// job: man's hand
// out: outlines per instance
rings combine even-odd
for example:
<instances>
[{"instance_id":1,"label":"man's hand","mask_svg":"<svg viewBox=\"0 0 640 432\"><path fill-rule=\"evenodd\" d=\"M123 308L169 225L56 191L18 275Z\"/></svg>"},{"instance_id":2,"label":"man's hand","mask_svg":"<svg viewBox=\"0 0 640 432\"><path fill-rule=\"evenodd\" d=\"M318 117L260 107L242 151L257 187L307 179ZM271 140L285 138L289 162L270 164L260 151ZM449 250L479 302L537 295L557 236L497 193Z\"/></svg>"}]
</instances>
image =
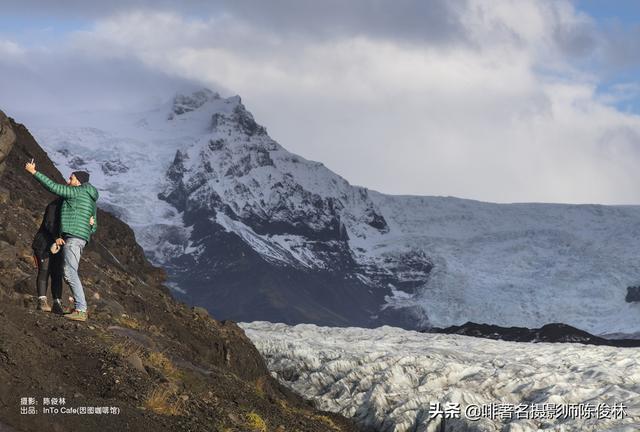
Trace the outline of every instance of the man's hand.
<instances>
[{"instance_id":1,"label":"man's hand","mask_svg":"<svg viewBox=\"0 0 640 432\"><path fill-rule=\"evenodd\" d=\"M25 168L30 174L34 175L36 172L36 166L33 159L31 161L26 164L25 163Z\"/></svg>"},{"instance_id":2,"label":"man's hand","mask_svg":"<svg viewBox=\"0 0 640 432\"><path fill-rule=\"evenodd\" d=\"M61 246L65 244L65 242L63 238L59 238L55 240L55 243L59 246Z\"/></svg>"},{"instance_id":3,"label":"man's hand","mask_svg":"<svg viewBox=\"0 0 640 432\"><path fill-rule=\"evenodd\" d=\"M94 217L92 216L91 215L89 222L89 223L92 227L95 223Z\"/></svg>"}]
</instances>

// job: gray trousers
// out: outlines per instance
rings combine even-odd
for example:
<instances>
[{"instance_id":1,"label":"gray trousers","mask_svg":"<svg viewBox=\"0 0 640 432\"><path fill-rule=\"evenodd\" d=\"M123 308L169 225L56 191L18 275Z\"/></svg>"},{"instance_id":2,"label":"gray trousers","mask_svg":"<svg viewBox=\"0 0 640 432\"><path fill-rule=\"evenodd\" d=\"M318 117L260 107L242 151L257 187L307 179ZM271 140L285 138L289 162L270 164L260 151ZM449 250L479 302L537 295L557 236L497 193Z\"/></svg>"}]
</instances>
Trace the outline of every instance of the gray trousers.
<instances>
[{"instance_id":1,"label":"gray trousers","mask_svg":"<svg viewBox=\"0 0 640 432\"><path fill-rule=\"evenodd\" d=\"M64 259L64 279L69 285L75 300L75 309L86 312L87 306L83 287L78 274L78 270L82 252L86 245L86 241L82 239L73 237L69 237L65 239L65 244L63 249Z\"/></svg>"}]
</instances>

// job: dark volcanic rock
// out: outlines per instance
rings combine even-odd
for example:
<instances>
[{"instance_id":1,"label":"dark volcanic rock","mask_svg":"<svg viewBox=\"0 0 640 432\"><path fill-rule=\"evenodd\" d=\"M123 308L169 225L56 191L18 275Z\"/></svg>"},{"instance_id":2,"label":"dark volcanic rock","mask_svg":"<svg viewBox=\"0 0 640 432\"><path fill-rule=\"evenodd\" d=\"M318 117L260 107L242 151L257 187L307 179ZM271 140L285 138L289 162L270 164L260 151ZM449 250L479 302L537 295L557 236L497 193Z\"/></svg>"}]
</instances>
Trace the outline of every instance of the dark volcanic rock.
<instances>
[{"instance_id":1,"label":"dark volcanic rock","mask_svg":"<svg viewBox=\"0 0 640 432\"><path fill-rule=\"evenodd\" d=\"M175 267L189 269L183 272L177 271L173 276L188 293L181 296L190 303L196 303L206 307L214 316L222 314L232 320L263 320L290 323L311 322L323 325L337 325L341 326L356 325L369 327L375 325L375 317L383 300L383 293L375 292L356 278L348 278L345 268L356 266L347 251L336 257L333 272L288 267L268 262L239 237L205 218L199 216L194 223L195 237L204 239L197 244L210 252L193 263L193 257L187 255L175 260Z\"/></svg>"},{"instance_id":2,"label":"dark volcanic rock","mask_svg":"<svg viewBox=\"0 0 640 432\"><path fill-rule=\"evenodd\" d=\"M627 288L627 294L625 298L626 302L640 302L640 286L632 286Z\"/></svg>"},{"instance_id":3,"label":"dark volcanic rock","mask_svg":"<svg viewBox=\"0 0 640 432\"><path fill-rule=\"evenodd\" d=\"M239 126L244 133L250 136L253 135L262 135L266 134L266 129L262 126L257 124L253 117L251 113L249 113L243 105L239 104L234 110L233 119Z\"/></svg>"},{"instance_id":4,"label":"dark volcanic rock","mask_svg":"<svg viewBox=\"0 0 640 432\"><path fill-rule=\"evenodd\" d=\"M630 339L605 339L568 325L560 323L553 323L547 324L540 328L535 329L531 329L523 327L503 327L495 325L468 322L460 326L452 326L445 328L441 328L433 327L426 332L435 333L455 334L499 340L521 342L545 342L568 343L579 343L591 345L599 345L623 347L640 347L640 340Z\"/></svg>"},{"instance_id":5,"label":"dark volcanic rock","mask_svg":"<svg viewBox=\"0 0 640 432\"><path fill-rule=\"evenodd\" d=\"M101 164L101 169L105 175L115 175L128 172L129 171L129 167L125 165L121 160L115 159L116 160L107 161Z\"/></svg>"},{"instance_id":6,"label":"dark volcanic rock","mask_svg":"<svg viewBox=\"0 0 640 432\"><path fill-rule=\"evenodd\" d=\"M15 141L15 134L11 128L9 120L4 113L0 110L0 177L5 169L5 160L10 152L12 148Z\"/></svg>"}]
</instances>

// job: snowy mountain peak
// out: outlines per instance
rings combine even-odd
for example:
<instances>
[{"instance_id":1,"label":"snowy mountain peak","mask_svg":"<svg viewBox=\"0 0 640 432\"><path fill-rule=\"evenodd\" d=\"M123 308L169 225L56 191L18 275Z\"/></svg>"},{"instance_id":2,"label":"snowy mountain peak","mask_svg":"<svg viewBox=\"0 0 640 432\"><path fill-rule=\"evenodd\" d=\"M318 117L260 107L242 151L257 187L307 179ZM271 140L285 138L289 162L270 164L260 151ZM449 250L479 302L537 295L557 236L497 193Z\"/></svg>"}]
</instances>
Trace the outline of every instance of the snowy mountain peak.
<instances>
[{"instance_id":1,"label":"snowy mountain peak","mask_svg":"<svg viewBox=\"0 0 640 432\"><path fill-rule=\"evenodd\" d=\"M212 113L211 122L211 131L225 133L228 135L235 131L241 132L245 136L250 137L256 135L267 135L266 128L258 124L254 119L252 114L246 110L245 106L240 103L239 96L236 104L234 98L226 99L235 105L230 113L224 111Z\"/></svg>"},{"instance_id":2,"label":"snowy mountain peak","mask_svg":"<svg viewBox=\"0 0 640 432\"><path fill-rule=\"evenodd\" d=\"M237 95L226 98L222 98L220 94L209 89L205 88L188 93L177 93L170 104L167 119L171 124L179 120L183 127L198 129L204 125L206 132L226 137L239 135L240 139L255 136L266 136L267 132L265 127L258 124L252 115L242 103L241 97ZM149 120L139 123L145 126L149 126Z\"/></svg>"},{"instance_id":3,"label":"snowy mountain peak","mask_svg":"<svg viewBox=\"0 0 640 432\"><path fill-rule=\"evenodd\" d=\"M221 96L216 92L214 92L207 88L203 88L190 94L176 94L173 100L172 109L172 115L181 115L185 113L193 111L200 108L208 102L219 100ZM168 118L172 119L173 117Z\"/></svg>"}]
</instances>

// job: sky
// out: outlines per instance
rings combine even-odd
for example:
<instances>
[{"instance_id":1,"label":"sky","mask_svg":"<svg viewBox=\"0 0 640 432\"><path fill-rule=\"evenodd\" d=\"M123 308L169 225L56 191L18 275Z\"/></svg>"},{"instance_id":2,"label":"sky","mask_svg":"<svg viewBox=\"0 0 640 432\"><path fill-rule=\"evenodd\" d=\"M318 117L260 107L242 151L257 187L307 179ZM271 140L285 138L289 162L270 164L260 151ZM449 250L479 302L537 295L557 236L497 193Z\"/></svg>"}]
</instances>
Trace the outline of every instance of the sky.
<instances>
[{"instance_id":1,"label":"sky","mask_svg":"<svg viewBox=\"0 0 640 432\"><path fill-rule=\"evenodd\" d=\"M72 117L77 111L140 110L168 99L187 86L206 86L227 96L237 94L272 137L290 151L321 162L353 183L386 193L451 196L498 202L550 202L620 204L640 204L640 27L640 2L629 0L607 2L596 0L232 0L115 0L106 2L27 0L12 2L0 1L0 109L24 124L44 118Z\"/></svg>"}]
</instances>

